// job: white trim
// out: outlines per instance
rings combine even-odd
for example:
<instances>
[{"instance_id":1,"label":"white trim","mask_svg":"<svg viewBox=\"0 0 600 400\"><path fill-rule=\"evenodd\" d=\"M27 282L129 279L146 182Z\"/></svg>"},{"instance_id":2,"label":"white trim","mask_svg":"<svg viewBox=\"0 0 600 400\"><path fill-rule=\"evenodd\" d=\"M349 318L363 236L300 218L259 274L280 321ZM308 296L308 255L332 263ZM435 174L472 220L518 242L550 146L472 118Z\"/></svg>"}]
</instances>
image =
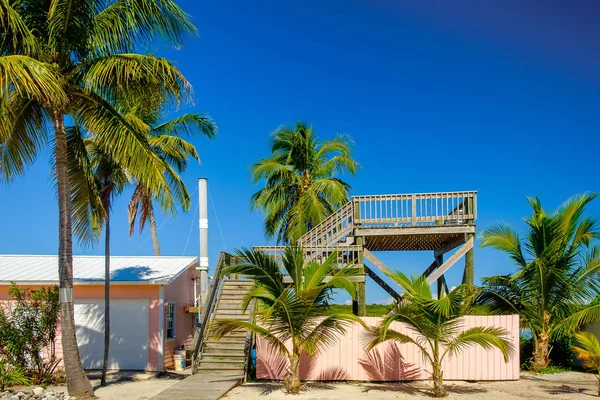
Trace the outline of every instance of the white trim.
<instances>
[{"instance_id":1,"label":"white trim","mask_svg":"<svg viewBox=\"0 0 600 400\"><path fill-rule=\"evenodd\" d=\"M160 286L159 291L159 321L158 334L159 338L158 355L158 372L164 372L164 349L165 343L164 339L165 335L164 328L165 330L165 317L164 308L165 290L166 292L165 286Z\"/></svg>"},{"instance_id":2,"label":"white trim","mask_svg":"<svg viewBox=\"0 0 600 400\"><path fill-rule=\"evenodd\" d=\"M195 271L196 267L197 269L196 265L199 264L198 259L195 259L193 263L190 264L185 268L180 271L175 275L170 278L171 279L167 281L166 285L170 284L172 283L184 273L193 267Z\"/></svg>"},{"instance_id":3,"label":"white trim","mask_svg":"<svg viewBox=\"0 0 600 400\"><path fill-rule=\"evenodd\" d=\"M173 336L169 337L167 333L165 337L167 341L171 340L175 340L176 336L176 315L177 309L176 302L174 301L167 301L167 313L165 316L165 322L168 323L168 314L169 308L172 304L173 308L173 316L172 314L173 321L173 325L172 330ZM168 326L166 327L167 331L168 331Z\"/></svg>"}]
</instances>

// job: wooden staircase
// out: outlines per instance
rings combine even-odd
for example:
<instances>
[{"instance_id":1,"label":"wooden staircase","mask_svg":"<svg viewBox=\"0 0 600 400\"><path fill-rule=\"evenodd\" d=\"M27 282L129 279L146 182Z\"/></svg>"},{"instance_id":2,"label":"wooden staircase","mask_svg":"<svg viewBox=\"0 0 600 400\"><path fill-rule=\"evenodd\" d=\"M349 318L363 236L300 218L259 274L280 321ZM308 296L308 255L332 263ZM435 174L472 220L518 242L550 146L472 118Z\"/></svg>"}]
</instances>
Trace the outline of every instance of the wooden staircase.
<instances>
[{"instance_id":1,"label":"wooden staircase","mask_svg":"<svg viewBox=\"0 0 600 400\"><path fill-rule=\"evenodd\" d=\"M211 332L209 331L198 361L198 373L203 374L220 374L244 376L246 370L247 356L249 348L250 336L246 330L232 332L217 341L211 337ZM242 313L242 302L243 298L253 285L253 281L235 280L224 280L216 306L213 319L233 319L245 321L250 321L250 312Z\"/></svg>"}]
</instances>

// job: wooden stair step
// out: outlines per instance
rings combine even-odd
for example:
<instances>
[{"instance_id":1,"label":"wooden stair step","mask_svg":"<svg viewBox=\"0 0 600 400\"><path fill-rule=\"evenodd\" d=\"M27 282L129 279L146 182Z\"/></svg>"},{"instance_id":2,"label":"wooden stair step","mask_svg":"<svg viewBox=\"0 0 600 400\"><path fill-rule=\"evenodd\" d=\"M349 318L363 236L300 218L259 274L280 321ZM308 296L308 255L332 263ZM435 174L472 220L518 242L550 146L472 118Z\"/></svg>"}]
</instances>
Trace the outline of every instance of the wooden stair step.
<instances>
[{"instance_id":1,"label":"wooden stair step","mask_svg":"<svg viewBox=\"0 0 600 400\"><path fill-rule=\"evenodd\" d=\"M247 294L249 290L232 288L227 288L223 287L221 291L221 295L226 295L224 294L231 295L239 295L243 296Z\"/></svg>"},{"instance_id":2,"label":"wooden stair step","mask_svg":"<svg viewBox=\"0 0 600 400\"><path fill-rule=\"evenodd\" d=\"M227 370L236 369L244 369L245 365L245 361L240 361L236 360L232 361L225 360L217 361L206 361L200 360L199 365L199 369Z\"/></svg>"},{"instance_id":3,"label":"wooden stair step","mask_svg":"<svg viewBox=\"0 0 600 400\"><path fill-rule=\"evenodd\" d=\"M206 346L202 353L202 360L206 356L219 356L230 357L228 356L237 357L245 357L244 349L243 347L239 348L210 348Z\"/></svg>"},{"instance_id":4,"label":"wooden stair step","mask_svg":"<svg viewBox=\"0 0 600 400\"><path fill-rule=\"evenodd\" d=\"M211 353L203 353L201 361L210 362L244 362L246 357L243 352L239 353L235 354Z\"/></svg>"},{"instance_id":5,"label":"wooden stair step","mask_svg":"<svg viewBox=\"0 0 600 400\"><path fill-rule=\"evenodd\" d=\"M237 343L231 342L209 341L207 341L204 348L204 351L211 350L234 350L238 351L242 350L243 351L245 347L245 341Z\"/></svg>"}]
</instances>

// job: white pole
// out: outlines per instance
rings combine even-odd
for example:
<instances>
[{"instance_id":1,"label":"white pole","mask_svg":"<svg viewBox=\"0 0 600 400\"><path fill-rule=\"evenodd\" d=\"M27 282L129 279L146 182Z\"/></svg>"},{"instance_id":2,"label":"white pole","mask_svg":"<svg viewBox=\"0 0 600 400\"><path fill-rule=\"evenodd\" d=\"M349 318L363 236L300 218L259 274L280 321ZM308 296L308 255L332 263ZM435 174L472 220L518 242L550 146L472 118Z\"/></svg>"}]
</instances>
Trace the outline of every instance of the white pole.
<instances>
[{"instance_id":1,"label":"white pole","mask_svg":"<svg viewBox=\"0 0 600 400\"><path fill-rule=\"evenodd\" d=\"M202 304L203 304L208 293L209 282L208 271L209 266L208 249L208 212L207 189L207 178L200 178L198 182L199 184L199 218L200 256L199 260L200 268L199 266L200 276L200 292Z\"/></svg>"}]
</instances>

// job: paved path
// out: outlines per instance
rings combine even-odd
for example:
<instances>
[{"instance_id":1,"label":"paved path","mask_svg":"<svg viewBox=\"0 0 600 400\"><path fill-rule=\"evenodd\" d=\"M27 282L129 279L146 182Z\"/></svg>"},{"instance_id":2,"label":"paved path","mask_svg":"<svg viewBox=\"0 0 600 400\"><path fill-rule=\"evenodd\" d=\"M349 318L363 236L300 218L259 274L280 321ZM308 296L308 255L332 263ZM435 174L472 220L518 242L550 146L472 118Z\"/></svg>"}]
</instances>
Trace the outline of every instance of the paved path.
<instances>
[{"instance_id":1,"label":"paved path","mask_svg":"<svg viewBox=\"0 0 600 400\"><path fill-rule=\"evenodd\" d=\"M171 400L175 399L180 400L214 400L218 399L224 394L237 385L242 381L243 377L239 375L235 375L214 373L204 373L189 376L150 399L151 400Z\"/></svg>"}]
</instances>

